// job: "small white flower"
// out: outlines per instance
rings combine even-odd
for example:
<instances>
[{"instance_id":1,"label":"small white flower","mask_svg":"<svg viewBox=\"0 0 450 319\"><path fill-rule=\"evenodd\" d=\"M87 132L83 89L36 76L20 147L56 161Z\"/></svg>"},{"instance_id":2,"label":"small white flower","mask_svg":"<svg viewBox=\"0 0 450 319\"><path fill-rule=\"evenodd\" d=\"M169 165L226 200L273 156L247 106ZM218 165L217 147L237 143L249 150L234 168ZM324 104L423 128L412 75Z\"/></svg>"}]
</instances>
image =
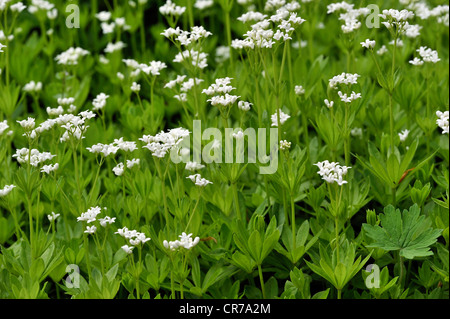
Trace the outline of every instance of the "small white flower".
<instances>
[{"instance_id":1,"label":"small white flower","mask_svg":"<svg viewBox=\"0 0 450 319\"><path fill-rule=\"evenodd\" d=\"M290 115L286 114L280 109L279 110L280 124L283 125L290 117ZM276 111L271 117L272 122L272 126L278 126L278 114Z\"/></svg>"},{"instance_id":2,"label":"small white flower","mask_svg":"<svg viewBox=\"0 0 450 319\"><path fill-rule=\"evenodd\" d=\"M32 130L35 126L35 120L34 118L28 117L28 119L20 121L16 121L26 130Z\"/></svg>"},{"instance_id":3,"label":"small white flower","mask_svg":"<svg viewBox=\"0 0 450 319\"><path fill-rule=\"evenodd\" d=\"M362 47L366 48L370 50L373 50L375 46L376 42L375 40L366 39L365 41L360 43L362 46Z\"/></svg>"},{"instance_id":4,"label":"small white flower","mask_svg":"<svg viewBox=\"0 0 450 319\"><path fill-rule=\"evenodd\" d=\"M116 176L122 176L124 172L124 164L122 163L118 163L117 166L116 166L112 169Z\"/></svg>"},{"instance_id":5,"label":"small white flower","mask_svg":"<svg viewBox=\"0 0 450 319\"><path fill-rule=\"evenodd\" d=\"M436 114L438 117L437 121L436 119L436 124L443 130L442 133L443 134L449 134L449 111L441 112L442 111L437 111Z\"/></svg>"},{"instance_id":6,"label":"small white flower","mask_svg":"<svg viewBox=\"0 0 450 319\"><path fill-rule=\"evenodd\" d=\"M136 93L138 93L141 89L141 85L135 82L133 82L131 86L131 90Z\"/></svg>"},{"instance_id":7,"label":"small white flower","mask_svg":"<svg viewBox=\"0 0 450 319\"><path fill-rule=\"evenodd\" d=\"M325 105L329 108L332 108L334 105L334 101L330 101L327 99L324 100Z\"/></svg>"},{"instance_id":8,"label":"small white flower","mask_svg":"<svg viewBox=\"0 0 450 319\"><path fill-rule=\"evenodd\" d=\"M196 185L202 187L204 187L208 185L209 184L213 184L213 183L209 181L204 178L202 178L200 174L195 174L187 177L189 179Z\"/></svg>"},{"instance_id":9,"label":"small white flower","mask_svg":"<svg viewBox=\"0 0 450 319\"><path fill-rule=\"evenodd\" d=\"M132 254L132 250L135 248L133 246L123 245L121 248L128 254Z\"/></svg>"},{"instance_id":10,"label":"small white flower","mask_svg":"<svg viewBox=\"0 0 450 319\"><path fill-rule=\"evenodd\" d=\"M57 163L53 165L49 164L51 165L45 165L41 168L41 172L48 174L50 174L50 173L55 171L59 168L59 164Z\"/></svg>"},{"instance_id":11,"label":"small white flower","mask_svg":"<svg viewBox=\"0 0 450 319\"><path fill-rule=\"evenodd\" d=\"M281 141L280 142L280 149L283 150L287 150L291 148L291 142L285 141L287 140L283 140Z\"/></svg>"},{"instance_id":12,"label":"small white flower","mask_svg":"<svg viewBox=\"0 0 450 319\"><path fill-rule=\"evenodd\" d=\"M189 161L189 162L186 163L185 169L189 171L194 171L204 168L205 166L201 164L194 162Z\"/></svg>"},{"instance_id":13,"label":"small white flower","mask_svg":"<svg viewBox=\"0 0 450 319\"><path fill-rule=\"evenodd\" d=\"M245 101L239 101L238 104L238 108L243 111L246 112L250 110L252 105L253 104Z\"/></svg>"},{"instance_id":14,"label":"small white flower","mask_svg":"<svg viewBox=\"0 0 450 319\"><path fill-rule=\"evenodd\" d=\"M9 194L12 190L13 189L17 186L13 185L7 185L2 189L0 189L0 197L3 197Z\"/></svg>"},{"instance_id":15,"label":"small white flower","mask_svg":"<svg viewBox=\"0 0 450 319\"><path fill-rule=\"evenodd\" d=\"M97 228L94 224L93 226L87 226L85 231L83 232L89 234L94 234L96 232Z\"/></svg>"},{"instance_id":16,"label":"small white flower","mask_svg":"<svg viewBox=\"0 0 450 319\"><path fill-rule=\"evenodd\" d=\"M302 87L304 86L298 85L296 86L295 87L295 94L298 95L303 95L305 93L305 89Z\"/></svg>"},{"instance_id":17,"label":"small white flower","mask_svg":"<svg viewBox=\"0 0 450 319\"><path fill-rule=\"evenodd\" d=\"M410 131L406 129L401 132L399 133L398 134L401 142L404 142L407 138L409 134Z\"/></svg>"},{"instance_id":18,"label":"small white flower","mask_svg":"<svg viewBox=\"0 0 450 319\"><path fill-rule=\"evenodd\" d=\"M115 222L116 218L117 217L112 218L108 216L103 217L105 218L101 218L100 217L99 222L102 227L105 227L109 224L111 224Z\"/></svg>"},{"instance_id":19,"label":"small white flower","mask_svg":"<svg viewBox=\"0 0 450 319\"><path fill-rule=\"evenodd\" d=\"M49 221L51 222L56 220L60 215L61 214L55 214L53 211L51 214L47 215Z\"/></svg>"}]
</instances>

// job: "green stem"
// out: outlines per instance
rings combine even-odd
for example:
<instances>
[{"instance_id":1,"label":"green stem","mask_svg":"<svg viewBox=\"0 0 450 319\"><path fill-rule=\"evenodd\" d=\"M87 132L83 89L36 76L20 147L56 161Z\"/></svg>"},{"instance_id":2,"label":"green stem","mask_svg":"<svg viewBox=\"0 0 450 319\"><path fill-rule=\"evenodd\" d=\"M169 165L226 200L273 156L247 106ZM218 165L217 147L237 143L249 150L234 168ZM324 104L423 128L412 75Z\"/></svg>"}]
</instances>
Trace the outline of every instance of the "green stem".
<instances>
[{"instance_id":1,"label":"green stem","mask_svg":"<svg viewBox=\"0 0 450 319\"><path fill-rule=\"evenodd\" d=\"M291 194L291 224L292 230L293 246L293 250L297 249L296 248L296 229L295 210L295 205L294 201L293 194Z\"/></svg>"},{"instance_id":2,"label":"green stem","mask_svg":"<svg viewBox=\"0 0 450 319\"><path fill-rule=\"evenodd\" d=\"M265 290L264 281L262 271L261 265L259 263L258 266L258 270L260 281L261 287L263 298L264 299L266 299L266 295Z\"/></svg>"},{"instance_id":3,"label":"green stem","mask_svg":"<svg viewBox=\"0 0 450 319\"><path fill-rule=\"evenodd\" d=\"M233 196L235 205L236 213L236 218L237 216L238 220L242 220L243 218L241 217L243 217L241 213L239 202L238 192L237 191L237 187L236 183L232 183Z\"/></svg>"}]
</instances>

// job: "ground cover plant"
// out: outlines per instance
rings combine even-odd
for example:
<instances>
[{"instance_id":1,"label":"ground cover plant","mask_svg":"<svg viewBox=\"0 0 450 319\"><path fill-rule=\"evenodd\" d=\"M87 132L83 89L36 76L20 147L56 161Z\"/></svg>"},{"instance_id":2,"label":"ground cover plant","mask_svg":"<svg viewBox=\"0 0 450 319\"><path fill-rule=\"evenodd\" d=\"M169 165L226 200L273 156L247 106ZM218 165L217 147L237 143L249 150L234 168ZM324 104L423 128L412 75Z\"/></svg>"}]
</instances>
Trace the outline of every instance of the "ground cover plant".
<instances>
[{"instance_id":1,"label":"ground cover plant","mask_svg":"<svg viewBox=\"0 0 450 319\"><path fill-rule=\"evenodd\" d=\"M370 1L266 0L102 0L80 1L44 0L0 0L0 299L223 299L448 299L449 283L449 7L447 1L431 0Z\"/></svg>"}]
</instances>

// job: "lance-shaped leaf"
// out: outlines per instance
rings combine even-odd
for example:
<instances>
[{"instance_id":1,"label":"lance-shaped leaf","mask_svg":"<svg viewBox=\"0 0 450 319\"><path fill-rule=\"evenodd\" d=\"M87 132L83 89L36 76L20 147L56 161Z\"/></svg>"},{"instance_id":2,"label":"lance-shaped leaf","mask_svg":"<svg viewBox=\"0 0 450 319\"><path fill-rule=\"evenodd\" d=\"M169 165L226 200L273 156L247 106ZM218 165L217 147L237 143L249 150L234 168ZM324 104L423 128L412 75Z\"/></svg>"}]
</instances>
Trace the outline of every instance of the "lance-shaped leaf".
<instances>
[{"instance_id":1,"label":"lance-shaped leaf","mask_svg":"<svg viewBox=\"0 0 450 319\"><path fill-rule=\"evenodd\" d=\"M402 214L399 209L395 209L392 205L385 207L384 213L379 216L381 226L375 225L363 224L363 228L367 236L374 241L366 247L380 248L387 251L399 251L400 256L410 259L417 257L425 257L433 254L430 248L437 240L441 233L441 230L432 228L432 221L420 214L420 209L416 203L408 210L404 210Z\"/></svg>"}]
</instances>

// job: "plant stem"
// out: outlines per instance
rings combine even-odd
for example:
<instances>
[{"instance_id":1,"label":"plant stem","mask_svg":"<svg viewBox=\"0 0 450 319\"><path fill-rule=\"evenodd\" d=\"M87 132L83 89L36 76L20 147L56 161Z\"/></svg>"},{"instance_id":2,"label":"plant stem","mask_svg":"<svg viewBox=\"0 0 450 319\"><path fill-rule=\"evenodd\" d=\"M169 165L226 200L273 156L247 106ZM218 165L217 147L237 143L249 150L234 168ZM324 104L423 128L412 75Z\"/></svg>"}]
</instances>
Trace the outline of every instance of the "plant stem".
<instances>
[{"instance_id":1,"label":"plant stem","mask_svg":"<svg viewBox=\"0 0 450 319\"><path fill-rule=\"evenodd\" d=\"M260 281L261 287L263 298L264 299L266 299L266 295L265 290L264 281L262 271L261 265L259 263L258 266L258 270Z\"/></svg>"},{"instance_id":2,"label":"plant stem","mask_svg":"<svg viewBox=\"0 0 450 319\"><path fill-rule=\"evenodd\" d=\"M237 186L235 182L233 183L232 184L232 188L234 201L236 212L236 217L239 219L237 220L241 220L243 219L242 216L239 203L239 199L237 190Z\"/></svg>"},{"instance_id":3,"label":"plant stem","mask_svg":"<svg viewBox=\"0 0 450 319\"><path fill-rule=\"evenodd\" d=\"M295 205L294 201L293 194L290 195L291 199L291 225L292 229L293 247L294 251L296 248L296 230L295 211Z\"/></svg>"}]
</instances>

